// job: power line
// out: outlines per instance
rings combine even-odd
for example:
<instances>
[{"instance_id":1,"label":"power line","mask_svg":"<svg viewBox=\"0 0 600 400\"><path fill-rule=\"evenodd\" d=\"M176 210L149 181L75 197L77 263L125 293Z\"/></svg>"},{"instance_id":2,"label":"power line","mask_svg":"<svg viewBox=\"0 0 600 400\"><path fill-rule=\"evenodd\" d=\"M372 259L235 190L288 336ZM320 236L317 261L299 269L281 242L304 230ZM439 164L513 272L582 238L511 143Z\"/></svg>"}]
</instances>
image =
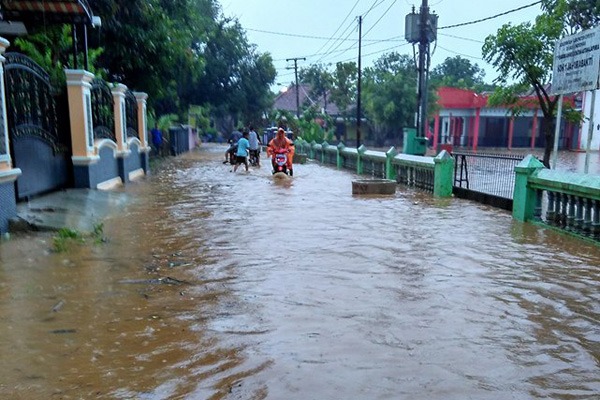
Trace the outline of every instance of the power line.
<instances>
[{"instance_id":1,"label":"power line","mask_svg":"<svg viewBox=\"0 0 600 400\"><path fill-rule=\"evenodd\" d=\"M341 40L346 41L353 40L355 39L345 39L341 36L336 38L320 36L305 35L299 34L295 34L284 32L271 31L249 28L244 28L245 30L250 31L275 35L291 37L296 37L308 39L325 40L334 40L336 41ZM371 42L375 41L379 41L382 39L369 39L365 41ZM348 28L346 28L342 34L346 33Z\"/></svg>"},{"instance_id":2,"label":"power line","mask_svg":"<svg viewBox=\"0 0 600 400\"><path fill-rule=\"evenodd\" d=\"M337 52L342 53L342 54L348 51L357 49L359 47L355 45L348 47L348 48L336 51ZM370 46L376 45L382 43L386 42L384 41L380 41L382 42L377 42L369 43L365 45L361 46L364 48ZM402 42L406 43L405 41Z\"/></svg>"},{"instance_id":3,"label":"power line","mask_svg":"<svg viewBox=\"0 0 600 400\"><path fill-rule=\"evenodd\" d=\"M441 49L451 53L474 59L480 60L484 60L483 58L479 57L477 57L454 51L443 47L438 44L437 47L441 48Z\"/></svg>"},{"instance_id":4,"label":"power line","mask_svg":"<svg viewBox=\"0 0 600 400\"><path fill-rule=\"evenodd\" d=\"M373 4L371 6L366 12L363 16L357 18L363 18L367 15L375 8L387 0L374 0ZM334 47L335 43L335 41L327 50L328 54L332 54L334 52L342 45L343 41L340 41L338 45ZM349 37L353 32L351 30L346 37L343 39L348 39ZM351 26L352 28L353 23L352 23L345 29L344 34ZM317 62L317 63L324 59L324 58L328 56L325 55L320 58ZM346 51L350 50L353 46L351 46L344 50ZM355 40L355 44L356 44L360 41L356 40ZM351 39L349 40L353 40L355 39Z\"/></svg>"},{"instance_id":5,"label":"power line","mask_svg":"<svg viewBox=\"0 0 600 400\"><path fill-rule=\"evenodd\" d=\"M385 0L375 0L371 7L368 9L364 15L362 15L362 18L364 18L375 8L382 4Z\"/></svg>"},{"instance_id":6,"label":"power line","mask_svg":"<svg viewBox=\"0 0 600 400\"><path fill-rule=\"evenodd\" d=\"M385 16L396 2L396 0L394 0L392 3L380 17L371 27L364 35L364 36L368 35L368 34Z\"/></svg>"},{"instance_id":7,"label":"power line","mask_svg":"<svg viewBox=\"0 0 600 400\"><path fill-rule=\"evenodd\" d=\"M390 47L380 50L366 54L363 54L362 57L366 57L387 52L410 44L407 42L402 44ZM294 75L294 72L290 72L292 73L278 74L277 77L278 79L284 77ZM355 56L350 58L342 60L338 60L337 62L346 62L355 60Z\"/></svg>"},{"instance_id":8,"label":"power line","mask_svg":"<svg viewBox=\"0 0 600 400\"><path fill-rule=\"evenodd\" d=\"M344 25L348 18L361 0L357 0L354 4L353 6L336 30L332 35L315 53L319 53L333 38L342 27Z\"/></svg>"},{"instance_id":9,"label":"power line","mask_svg":"<svg viewBox=\"0 0 600 400\"><path fill-rule=\"evenodd\" d=\"M478 20L472 21L441 27L438 28L438 30L442 29L446 29L458 27L468 25L479 23L512 13L518 11L528 8L541 3L541 1L536 1L536 2L526 5L498 14Z\"/></svg>"},{"instance_id":10,"label":"power line","mask_svg":"<svg viewBox=\"0 0 600 400\"><path fill-rule=\"evenodd\" d=\"M316 63L320 62L320 61L328 55L333 53L336 50L352 35L353 31L351 30L350 30L343 40L340 40L336 47L336 45L337 41L334 41L331 45L326 51L326 55L323 56L319 58ZM351 24L345 29L344 34L350 28L353 26L354 22L355 21L351 21ZM355 39L348 39L356 42L358 41Z\"/></svg>"},{"instance_id":11,"label":"power line","mask_svg":"<svg viewBox=\"0 0 600 400\"><path fill-rule=\"evenodd\" d=\"M392 50L405 46L410 43L407 42L402 44L390 47L380 50L372 52L367 54L364 54L361 56L366 57L378 54ZM345 62L355 60L355 57L354 57L342 60L338 60L337 62ZM294 74L293 72L289 73L278 75L278 77L289 76Z\"/></svg>"},{"instance_id":12,"label":"power line","mask_svg":"<svg viewBox=\"0 0 600 400\"><path fill-rule=\"evenodd\" d=\"M354 43L352 46L344 49L329 52L315 53L303 56L306 58L311 58L319 56L326 56L335 53L342 53L346 52L350 50L357 49L357 47ZM399 38L403 36L396 36L388 39L384 39L374 42L370 42L362 47L366 47L388 42L405 42L405 40ZM284 61L287 59L284 58L280 59L274 59L273 62L280 61ZM325 61L326 59L329 57L325 57ZM278 69L284 69L283 67Z\"/></svg>"},{"instance_id":13,"label":"power line","mask_svg":"<svg viewBox=\"0 0 600 400\"><path fill-rule=\"evenodd\" d=\"M450 37L467 41L469 41L482 44L486 42L478 40L475 39L458 36L449 34L442 33L438 33L438 35L449 37Z\"/></svg>"},{"instance_id":14,"label":"power line","mask_svg":"<svg viewBox=\"0 0 600 400\"><path fill-rule=\"evenodd\" d=\"M410 43L406 42L408 43L405 43L374 52L362 55L362 57L367 57L373 55L382 53L395 49L408 45ZM346 62L354 60L356 58L353 58L355 57L347 59L338 61L339 62Z\"/></svg>"}]
</instances>

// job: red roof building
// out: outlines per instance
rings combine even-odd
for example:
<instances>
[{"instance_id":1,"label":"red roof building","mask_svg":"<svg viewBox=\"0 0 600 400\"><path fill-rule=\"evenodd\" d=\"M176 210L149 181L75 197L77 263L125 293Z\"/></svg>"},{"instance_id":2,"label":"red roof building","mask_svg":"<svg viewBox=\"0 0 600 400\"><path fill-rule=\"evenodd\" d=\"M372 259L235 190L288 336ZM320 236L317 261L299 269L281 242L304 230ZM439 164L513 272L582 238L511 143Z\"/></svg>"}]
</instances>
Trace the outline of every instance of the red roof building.
<instances>
[{"instance_id":1,"label":"red roof building","mask_svg":"<svg viewBox=\"0 0 600 400\"><path fill-rule=\"evenodd\" d=\"M449 144L459 147L469 147L476 151L478 147L509 148L528 148L543 147L545 143L545 137L543 133L543 116L536 98L531 92L521 96L524 105L528 110L513 118L509 109L505 107L492 107L488 105L488 94L450 87L443 87L438 89L438 100L439 110L435 117L434 130L434 149L439 144ZM568 149L577 148L579 141L578 137L580 129L572 124L563 120L559 140L559 148ZM569 98L578 105L577 98Z\"/></svg>"}]
</instances>

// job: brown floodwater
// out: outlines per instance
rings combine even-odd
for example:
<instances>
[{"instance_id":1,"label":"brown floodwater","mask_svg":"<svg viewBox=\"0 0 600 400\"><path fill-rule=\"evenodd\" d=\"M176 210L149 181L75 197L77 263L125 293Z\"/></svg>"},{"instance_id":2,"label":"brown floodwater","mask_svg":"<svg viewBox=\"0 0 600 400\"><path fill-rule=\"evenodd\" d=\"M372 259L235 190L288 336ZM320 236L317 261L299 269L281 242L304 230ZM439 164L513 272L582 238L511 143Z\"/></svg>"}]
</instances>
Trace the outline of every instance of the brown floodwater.
<instances>
[{"instance_id":1,"label":"brown floodwater","mask_svg":"<svg viewBox=\"0 0 600 400\"><path fill-rule=\"evenodd\" d=\"M117 209L105 225L106 244L71 243L67 252L52 253L52 234L18 235L0 245L0 399L480 399L600 399L600 246L553 231L513 221L509 213L460 199L434 199L431 195L400 187L392 197L352 197L350 173L312 163L296 167L294 181L273 183L267 168L234 174L221 163L224 147L209 147L162 164L161 171L145 181L126 189L135 200L124 209Z\"/></svg>"}]
</instances>

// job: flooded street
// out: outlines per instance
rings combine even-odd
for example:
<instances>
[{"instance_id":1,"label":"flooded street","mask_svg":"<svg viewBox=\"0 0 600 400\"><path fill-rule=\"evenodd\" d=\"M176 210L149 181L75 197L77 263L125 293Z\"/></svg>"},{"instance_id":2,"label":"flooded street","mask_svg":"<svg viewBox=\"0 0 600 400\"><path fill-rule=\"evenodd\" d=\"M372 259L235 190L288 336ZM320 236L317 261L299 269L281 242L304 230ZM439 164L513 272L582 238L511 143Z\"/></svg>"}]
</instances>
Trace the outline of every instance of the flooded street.
<instances>
[{"instance_id":1,"label":"flooded street","mask_svg":"<svg viewBox=\"0 0 600 400\"><path fill-rule=\"evenodd\" d=\"M52 253L52 233L18 236L0 246L0 399L453 399L600 399L600 246L536 226L514 222L509 213L460 199L435 199L429 194L399 187L394 197L352 197L350 173L312 163L296 166L294 181L273 183L268 167L234 174L222 163L224 147L211 147L166 162L156 175L126 190L137 200L105 222L106 244L72 243L67 252Z\"/></svg>"}]
</instances>

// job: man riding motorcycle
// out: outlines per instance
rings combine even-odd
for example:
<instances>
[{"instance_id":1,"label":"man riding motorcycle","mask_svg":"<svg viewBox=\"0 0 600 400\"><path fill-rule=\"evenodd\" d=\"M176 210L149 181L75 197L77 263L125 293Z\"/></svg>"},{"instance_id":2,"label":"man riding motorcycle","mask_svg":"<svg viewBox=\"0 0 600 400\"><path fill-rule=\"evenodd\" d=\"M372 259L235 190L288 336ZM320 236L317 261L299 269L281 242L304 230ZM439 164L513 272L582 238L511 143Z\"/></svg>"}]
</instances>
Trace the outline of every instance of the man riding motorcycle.
<instances>
[{"instance_id":1,"label":"man riding motorcycle","mask_svg":"<svg viewBox=\"0 0 600 400\"><path fill-rule=\"evenodd\" d=\"M274 160L276 150L287 150L287 167L290 176L293 176L293 167L292 162L295 150L293 141L289 139L285 136L285 132L283 128L279 128L277 132L276 137L272 139L269 143L267 150L267 154L272 157L273 162Z\"/></svg>"}]
</instances>

